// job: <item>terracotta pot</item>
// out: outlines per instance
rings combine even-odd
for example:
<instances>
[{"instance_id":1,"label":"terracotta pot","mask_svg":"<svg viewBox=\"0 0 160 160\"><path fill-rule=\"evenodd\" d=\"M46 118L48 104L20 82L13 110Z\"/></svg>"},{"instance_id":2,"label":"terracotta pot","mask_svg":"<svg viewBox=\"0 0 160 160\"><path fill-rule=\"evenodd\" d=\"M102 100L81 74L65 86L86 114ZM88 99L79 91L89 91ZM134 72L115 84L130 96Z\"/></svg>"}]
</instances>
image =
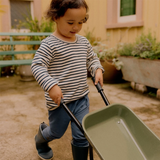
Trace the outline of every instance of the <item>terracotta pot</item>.
<instances>
[{"instance_id":1,"label":"terracotta pot","mask_svg":"<svg viewBox=\"0 0 160 160\"><path fill-rule=\"evenodd\" d=\"M21 78L20 80L23 81L31 81L35 80L31 71L31 66L29 65L20 65L19 68L19 74Z\"/></svg>"},{"instance_id":2,"label":"terracotta pot","mask_svg":"<svg viewBox=\"0 0 160 160\"><path fill-rule=\"evenodd\" d=\"M101 61L101 65L102 65L105 71L103 75L104 83L117 83L122 81L122 74L121 70L117 70L114 65L113 63L112 65L112 60L108 61L107 60L105 61Z\"/></svg>"}]
</instances>

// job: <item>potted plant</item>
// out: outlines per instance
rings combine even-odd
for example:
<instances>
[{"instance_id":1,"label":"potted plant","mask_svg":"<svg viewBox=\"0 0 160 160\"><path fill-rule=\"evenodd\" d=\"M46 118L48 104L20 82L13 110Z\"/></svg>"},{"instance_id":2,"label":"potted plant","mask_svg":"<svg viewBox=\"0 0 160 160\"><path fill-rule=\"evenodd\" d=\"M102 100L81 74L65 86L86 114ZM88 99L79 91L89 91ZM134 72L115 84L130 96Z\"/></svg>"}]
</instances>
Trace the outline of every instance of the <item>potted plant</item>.
<instances>
[{"instance_id":1,"label":"potted plant","mask_svg":"<svg viewBox=\"0 0 160 160\"><path fill-rule=\"evenodd\" d=\"M95 42L93 48L94 52L97 53L97 57L98 56L103 67L105 71L103 75L104 82L107 83L116 83L121 81L122 79L122 74L121 69L122 65L123 65L121 61L119 61L118 56L118 51L117 53L118 46L117 46L113 48L107 48L107 45L102 43L103 42L97 41L99 42Z\"/></svg>"},{"instance_id":2,"label":"potted plant","mask_svg":"<svg viewBox=\"0 0 160 160\"><path fill-rule=\"evenodd\" d=\"M48 21L43 18L42 18L40 22L35 16L34 20L31 15L30 17L26 17L26 22L22 23L24 22L19 21L19 26L18 24L17 29L20 29L22 26L29 30L29 32L50 32L52 33L55 29L55 23L51 21ZM31 70L30 65L20 65L18 69L19 74L20 74L22 82L23 81L30 81L34 80ZM40 41L47 37L45 36L25 36L27 37L23 37L26 41L30 41L28 40L35 41ZM23 46L18 46L17 50L24 50L24 46L25 47L27 47L26 50L37 50L39 47L39 45L27 45L29 46L21 45ZM15 57L17 59L33 59L34 55L34 53L32 54L20 54ZM22 47L23 49L21 49Z\"/></svg>"},{"instance_id":3,"label":"potted plant","mask_svg":"<svg viewBox=\"0 0 160 160\"><path fill-rule=\"evenodd\" d=\"M145 35L143 32L140 36L140 37L137 38L135 43L129 44L124 44L119 50L120 57L119 58L123 63L124 64L122 68L123 78L125 80L141 84L151 87L156 88L160 88L160 44L152 34L149 31L149 33Z\"/></svg>"}]
</instances>

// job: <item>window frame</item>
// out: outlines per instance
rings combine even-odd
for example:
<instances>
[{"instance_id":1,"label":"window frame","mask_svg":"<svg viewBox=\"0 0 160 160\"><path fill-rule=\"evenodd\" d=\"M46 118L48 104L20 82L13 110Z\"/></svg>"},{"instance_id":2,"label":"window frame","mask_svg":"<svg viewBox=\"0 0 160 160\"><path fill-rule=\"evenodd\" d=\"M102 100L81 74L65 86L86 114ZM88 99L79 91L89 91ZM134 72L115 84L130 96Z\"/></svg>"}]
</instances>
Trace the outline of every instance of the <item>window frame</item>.
<instances>
[{"instance_id":1,"label":"window frame","mask_svg":"<svg viewBox=\"0 0 160 160\"><path fill-rule=\"evenodd\" d=\"M107 0L107 20L106 29L119 28L137 27L142 27L144 24L142 19L143 17L142 18L143 6L143 0L136 0L136 12L135 16L124 16L121 20L119 17L120 13L119 15L120 7L120 0Z\"/></svg>"},{"instance_id":2,"label":"window frame","mask_svg":"<svg viewBox=\"0 0 160 160\"><path fill-rule=\"evenodd\" d=\"M1 0L2 4L2 5L7 6L4 13L0 16L2 17L1 20L2 25L1 26L1 31L4 32L12 32L11 29L11 22L10 7L10 0ZM44 0L25 0L26 1L30 1L32 3L31 8L31 10L33 18L35 17L39 20L41 20L42 14L43 16L43 12L41 11L43 11L42 2ZM24 0L20 0L23 1L24 1Z\"/></svg>"},{"instance_id":3,"label":"window frame","mask_svg":"<svg viewBox=\"0 0 160 160\"><path fill-rule=\"evenodd\" d=\"M120 23L128 22L132 21L136 21L136 13L135 15L121 16L120 14L121 4L121 0L118 0L117 11L117 22Z\"/></svg>"}]
</instances>

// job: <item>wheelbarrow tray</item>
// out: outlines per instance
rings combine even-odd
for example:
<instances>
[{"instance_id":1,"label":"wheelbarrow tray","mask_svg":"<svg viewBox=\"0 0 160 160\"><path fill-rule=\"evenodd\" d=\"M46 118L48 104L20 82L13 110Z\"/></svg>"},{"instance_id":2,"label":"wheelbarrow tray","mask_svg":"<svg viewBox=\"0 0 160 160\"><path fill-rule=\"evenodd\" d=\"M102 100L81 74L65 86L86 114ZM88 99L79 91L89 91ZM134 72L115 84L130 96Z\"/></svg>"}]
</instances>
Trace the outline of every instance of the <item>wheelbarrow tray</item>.
<instances>
[{"instance_id":1,"label":"wheelbarrow tray","mask_svg":"<svg viewBox=\"0 0 160 160\"><path fill-rule=\"evenodd\" d=\"M97 111L87 114L83 119L82 125L83 127L84 133L86 137L92 146L97 152L102 160L156 160L160 159L160 140L142 121L138 118L134 112L125 106L120 104L114 104L103 108Z\"/></svg>"}]
</instances>

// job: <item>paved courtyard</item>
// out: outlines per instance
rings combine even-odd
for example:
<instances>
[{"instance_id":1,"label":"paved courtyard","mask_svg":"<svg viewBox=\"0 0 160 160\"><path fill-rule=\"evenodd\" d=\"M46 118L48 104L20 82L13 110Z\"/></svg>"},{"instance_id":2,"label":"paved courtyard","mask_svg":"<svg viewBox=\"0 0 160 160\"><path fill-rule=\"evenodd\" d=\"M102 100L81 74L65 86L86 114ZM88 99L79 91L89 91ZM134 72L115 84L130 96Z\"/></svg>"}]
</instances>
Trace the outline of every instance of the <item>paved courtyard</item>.
<instances>
[{"instance_id":1,"label":"paved courtyard","mask_svg":"<svg viewBox=\"0 0 160 160\"><path fill-rule=\"evenodd\" d=\"M18 76L6 78L0 78L0 127L1 125L0 133L0 160L39 160L36 151L34 141L34 137L37 132L39 124L44 121L48 124L47 110L45 106L45 102L44 93L42 89L38 85L36 81L28 82L22 82ZM131 89L129 83L123 83L119 84L104 84L103 88L106 95L111 104L114 103L119 103L124 105L132 109L146 124L159 138L160 136L160 100L140 93ZM72 160L71 145L70 146L71 136L70 125L66 133L61 139L50 142L50 146L52 147L54 154L54 160ZM90 92L89 96L90 100L90 112L95 111L105 106L104 102L90 79L88 79L88 83L90 88ZM94 152L95 160L99 160L99 159L96 153Z\"/></svg>"}]
</instances>

